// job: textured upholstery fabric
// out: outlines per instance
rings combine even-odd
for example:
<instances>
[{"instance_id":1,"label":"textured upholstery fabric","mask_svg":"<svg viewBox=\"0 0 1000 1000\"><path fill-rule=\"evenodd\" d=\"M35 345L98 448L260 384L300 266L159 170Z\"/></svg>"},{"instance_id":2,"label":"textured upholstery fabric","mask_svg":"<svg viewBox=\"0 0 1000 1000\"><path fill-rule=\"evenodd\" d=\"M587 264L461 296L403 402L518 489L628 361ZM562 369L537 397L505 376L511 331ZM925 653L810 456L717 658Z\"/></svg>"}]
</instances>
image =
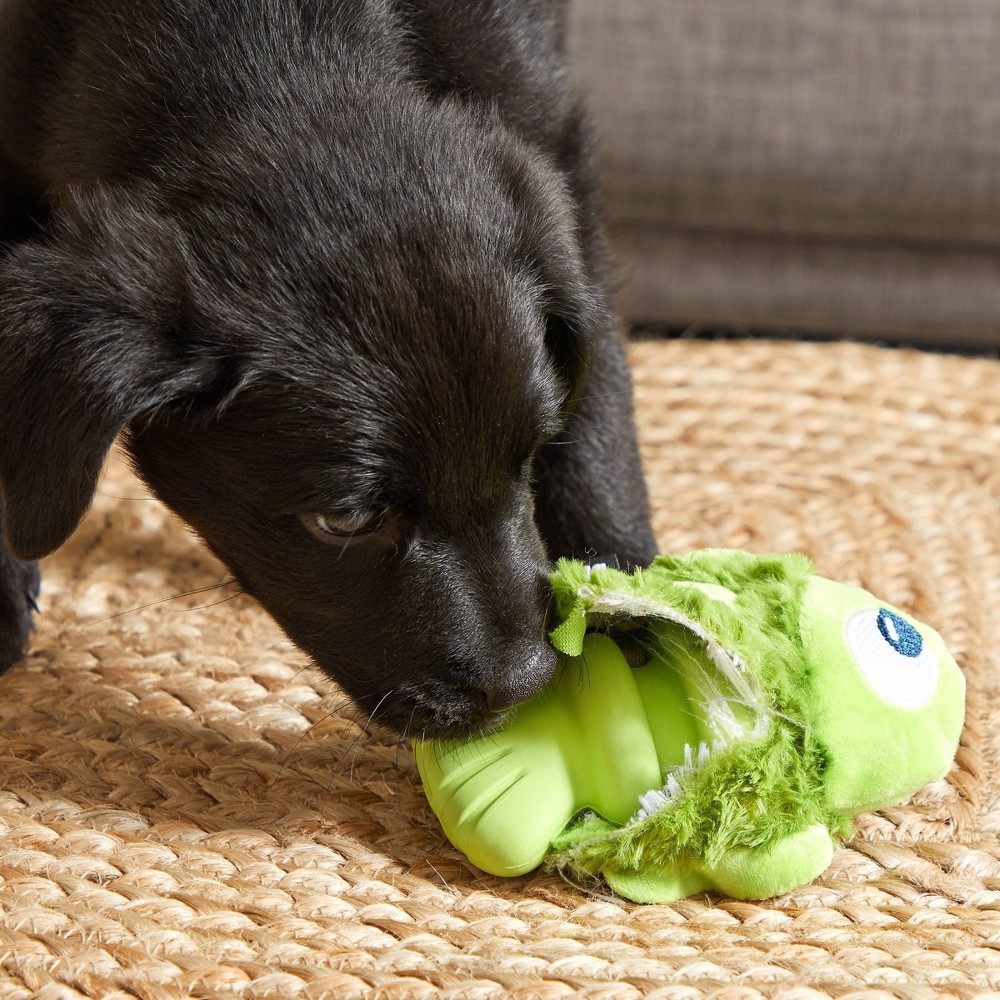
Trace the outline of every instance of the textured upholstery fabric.
<instances>
[{"instance_id":1,"label":"textured upholstery fabric","mask_svg":"<svg viewBox=\"0 0 1000 1000\"><path fill-rule=\"evenodd\" d=\"M573 0L568 35L571 67L586 91L602 144L602 176L609 224L624 265L621 307L634 320L779 326L1000 341L1000 127L1000 6L992 0L964 0L959 5L919 0Z\"/></svg>"},{"instance_id":2,"label":"textured upholstery fabric","mask_svg":"<svg viewBox=\"0 0 1000 1000\"><path fill-rule=\"evenodd\" d=\"M947 245L925 246L784 240L634 226L616 230L620 304L625 315L639 322L671 322L704 328L715 325L750 330L787 329L823 334L871 335L925 344L1000 345L1000 254Z\"/></svg>"}]
</instances>

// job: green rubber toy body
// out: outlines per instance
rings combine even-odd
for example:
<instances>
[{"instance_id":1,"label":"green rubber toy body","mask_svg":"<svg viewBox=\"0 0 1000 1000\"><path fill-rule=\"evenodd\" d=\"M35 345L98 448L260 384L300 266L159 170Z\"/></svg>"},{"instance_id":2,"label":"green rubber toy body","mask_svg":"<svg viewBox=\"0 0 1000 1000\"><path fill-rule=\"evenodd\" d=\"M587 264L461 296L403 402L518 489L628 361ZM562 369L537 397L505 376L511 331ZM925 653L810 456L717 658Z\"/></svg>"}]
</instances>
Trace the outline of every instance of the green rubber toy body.
<instances>
[{"instance_id":1,"label":"green rubber toy body","mask_svg":"<svg viewBox=\"0 0 1000 1000\"><path fill-rule=\"evenodd\" d=\"M819 578L804 558L712 550L673 559L664 557L634 576L563 560L552 580L562 621L551 638L563 655L556 678L497 731L469 741L421 741L413 747L428 798L450 840L483 870L498 875L519 875L545 862L580 881L600 875L621 895L639 902L666 902L709 889L738 898L766 898L810 881L829 865L837 835L846 834L856 813L900 801L950 768L964 718L964 679L936 632L864 592Z\"/></svg>"}]
</instances>

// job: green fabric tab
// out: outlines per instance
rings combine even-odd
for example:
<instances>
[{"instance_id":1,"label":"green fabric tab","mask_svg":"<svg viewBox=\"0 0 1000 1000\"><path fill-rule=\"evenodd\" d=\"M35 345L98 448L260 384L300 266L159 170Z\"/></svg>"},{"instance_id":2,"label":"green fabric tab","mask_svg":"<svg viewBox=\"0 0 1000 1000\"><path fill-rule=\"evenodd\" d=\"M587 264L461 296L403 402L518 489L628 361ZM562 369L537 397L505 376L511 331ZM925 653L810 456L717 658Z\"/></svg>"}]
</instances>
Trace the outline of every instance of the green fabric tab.
<instances>
[{"instance_id":1,"label":"green fabric tab","mask_svg":"<svg viewBox=\"0 0 1000 1000\"><path fill-rule=\"evenodd\" d=\"M565 655L570 656L579 656L583 647L583 641L587 626L587 620L586 601L580 598L560 626L551 632L549 638L554 648Z\"/></svg>"}]
</instances>

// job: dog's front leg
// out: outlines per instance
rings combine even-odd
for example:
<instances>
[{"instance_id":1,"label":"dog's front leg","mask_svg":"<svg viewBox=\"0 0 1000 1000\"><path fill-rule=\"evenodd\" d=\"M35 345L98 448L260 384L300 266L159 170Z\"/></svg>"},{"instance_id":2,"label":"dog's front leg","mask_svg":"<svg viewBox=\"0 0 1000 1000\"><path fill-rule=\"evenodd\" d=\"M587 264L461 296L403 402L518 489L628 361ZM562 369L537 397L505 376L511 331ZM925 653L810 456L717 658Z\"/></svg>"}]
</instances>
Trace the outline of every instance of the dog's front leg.
<instances>
[{"instance_id":1,"label":"dog's front leg","mask_svg":"<svg viewBox=\"0 0 1000 1000\"><path fill-rule=\"evenodd\" d=\"M22 658L33 624L33 612L37 610L36 599L39 593L40 579L37 563L18 559L9 553L3 540L3 516L0 508L0 672L5 670Z\"/></svg>"},{"instance_id":2,"label":"dog's front leg","mask_svg":"<svg viewBox=\"0 0 1000 1000\"><path fill-rule=\"evenodd\" d=\"M631 380L622 341L612 328L598 336L593 348L592 366L564 431L539 449L535 459L536 520L551 557L568 556L592 560L616 557L621 568L648 565L657 552L649 518L648 503L632 416Z\"/></svg>"},{"instance_id":3,"label":"dog's front leg","mask_svg":"<svg viewBox=\"0 0 1000 1000\"><path fill-rule=\"evenodd\" d=\"M7 549L4 539L4 524L2 502L0 502L0 672L7 669L22 657L32 626L40 579L37 563L17 559ZM12 180L16 171L0 148L0 268L7 251L31 233L41 212L37 205L22 194L20 189ZM6 359L0 357L0 366Z\"/></svg>"},{"instance_id":4,"label":"dog's front leg","mask_svg":"<svg viewBox=\"0 0 1000 1000\"><path fill-rule=\"evenodd\" d=\"M604 560L616 557L621 568L648 565L658 552L649 519L648 501L633 422L632 383L623 341L610 314L605 313L598 329L583 331L590 353L588 372L569 402L572 409L566 428L554 441L542 446L536 458L536 518L551 555ZM600 216L591 134L581 107L575 106L564 124L556 157L577 207L577 224L583 260L589 279L607 292L612 279Z\"/></svg>"}]
</instances>

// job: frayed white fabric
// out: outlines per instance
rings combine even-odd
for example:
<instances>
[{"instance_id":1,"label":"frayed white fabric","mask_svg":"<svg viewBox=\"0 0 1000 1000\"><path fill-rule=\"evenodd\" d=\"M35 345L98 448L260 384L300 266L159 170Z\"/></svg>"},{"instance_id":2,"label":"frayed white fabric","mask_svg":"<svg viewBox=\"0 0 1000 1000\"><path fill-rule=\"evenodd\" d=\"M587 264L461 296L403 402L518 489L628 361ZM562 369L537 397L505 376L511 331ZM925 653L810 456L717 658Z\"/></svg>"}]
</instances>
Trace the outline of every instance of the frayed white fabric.
<instances>
[{"instance_id":1,"label":"frayed white fabric","mask_svg":"<svg viewBox=\"0 0 1000 1000\"><path fill-rule=\"evenodd\" d=\"M638 811L623 828L627 828L674 804L683 796L683 778L707 764L713 754L734 741L763 739L769 731L773 712L747 671L746 664L738 654L726 648L698 622L670 606L622 592L607 591L600 595L584 584L576 593L588 601L588 613L621 614L636 618L655 618L674 623L689 631L705 644L705 655L721 674L724 684L694 658L687 657L688 680L701 695L700 704L707 724L713 735L712 743L700 742L696 754L690 744L685 744L683 764L669 768L664 785L640 795ZM735 600L735 594L723 586L683 581L682 586L691 586L728 605ZM741 720L734 706L739 707L752 722Z\"/></svg>"}]
</instances>

